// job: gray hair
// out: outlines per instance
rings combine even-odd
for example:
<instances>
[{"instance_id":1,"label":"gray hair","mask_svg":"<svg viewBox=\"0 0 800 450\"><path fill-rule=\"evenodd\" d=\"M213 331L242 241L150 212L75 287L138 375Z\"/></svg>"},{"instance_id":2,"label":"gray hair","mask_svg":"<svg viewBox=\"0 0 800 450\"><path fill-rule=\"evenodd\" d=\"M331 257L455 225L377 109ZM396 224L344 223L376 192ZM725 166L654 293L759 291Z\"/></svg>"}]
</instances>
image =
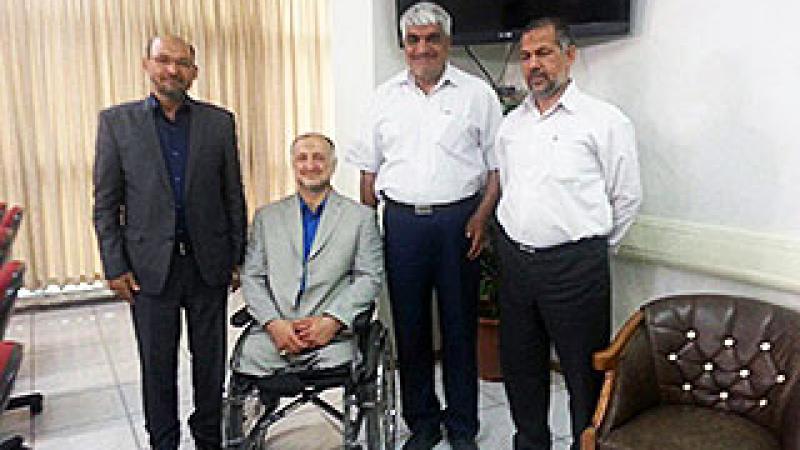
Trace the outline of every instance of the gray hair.
<instances>
[{"instance_id":1,"label":"gray hair","mask_svg":"<svg viewBox=\"0 0 800 450\"><path fill-rule=\"evenodd\" d=\"M562 51L566 50L569 46L575 45L575 41L570 31L568 24L562 19L558 17L543 17L532 20L524 29L522 35L535 29L540 29L550 26L554 27L556 40Z\"/></svg>"},{"instance_id":2,"label":"gray hair","mask_svg":"<svg viewBox=\"0 0 800 450\"><path fill-rule=\"evenodd\" d=\"M294 138L290 146L290 155L294 155L296 145L300 142L307 139L312 138L316 138L321 140L327 143L330 153L332 160L336 160L336 156L335 145L332 139L325 135L321 133L315 132L310 132L301 134Z\"/></svg>"},{"instance_id":3,"label":"gray hair","mask_svg":"<svg viewBox=\"0 0 800 450\"><path fill-rule=\"evenodd\" d=\"M430 2L422 1L411 6L400 16L400 29L403 40L405 40L407 28L411 26L439 25L446 36L451 36L451 25L452 21L450 16L444 8L437 4Z\"/></svg>"}]
</instances>

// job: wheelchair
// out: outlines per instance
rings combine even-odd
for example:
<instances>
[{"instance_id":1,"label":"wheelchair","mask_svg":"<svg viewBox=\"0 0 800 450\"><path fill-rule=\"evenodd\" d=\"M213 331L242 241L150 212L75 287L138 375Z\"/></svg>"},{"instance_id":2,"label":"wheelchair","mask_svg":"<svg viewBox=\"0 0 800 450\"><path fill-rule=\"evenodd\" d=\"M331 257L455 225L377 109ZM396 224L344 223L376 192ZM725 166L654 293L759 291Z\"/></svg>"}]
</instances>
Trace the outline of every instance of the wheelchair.
<instances>
[{"instance_id":1,"label":"wheelchair","mask_svg":"<svg viewBox=\"0 0 800 450\"><path fill-rule=\"evenodd\" d=\"M385 326L373 317L375 305L360 314L354 320L352 342L353 356L350 362L334 368L316 369L259 377L233 372L230 376L223 404L223 448L229 450L265 450L269 427L303 405L311 403L342 424L343 448L347 450L359 450L363 448L359 440L360 431L364 425L368 450L387 450L396 448L397 412L395 405L395 369L392 353L391 339ZM232 358L232 364L237 356L237 350L250 329L259 326L243 307L232 316L231 323L236 328L245 328L239 337ZM340 410L320 397L323 392L334 388L343 388L343 408ZM279 398L291 398L289 402L278 409Z\"/></svg>"}]
</instances>

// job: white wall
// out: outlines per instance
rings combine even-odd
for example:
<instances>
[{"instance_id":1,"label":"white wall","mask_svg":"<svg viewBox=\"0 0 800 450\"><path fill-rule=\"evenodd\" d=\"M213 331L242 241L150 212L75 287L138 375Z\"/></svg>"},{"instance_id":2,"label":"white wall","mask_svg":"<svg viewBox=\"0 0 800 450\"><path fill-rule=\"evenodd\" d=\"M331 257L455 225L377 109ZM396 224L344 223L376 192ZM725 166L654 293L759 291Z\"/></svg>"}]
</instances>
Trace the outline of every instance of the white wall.
<instances>
[{"instance_id":1,"label":"white wall","mask_svg":"<svg viewBox=\"0 0 800 450\"><path fill-rule=\"evenodd\" d=\"M800 238L800 210L797 199L800 189L794 183L800 167L800 157L792 124L800 95L795 85L800 76L800 35L797 24L798 2L791 0L775 0L756 7L753 2L742 0L639 0L635 35L623 41L584 49L575 74L585 88L618 104L635 120L641 146L645 193L644 213L704 223L723 225Z\"/></svg>"},{"instance_id":2,"label":"white wall","mask_svg":"<svg viewBox=\"0 0 800 450\"><path fill-rule=\"evenodd\" d=\"M800 188L795 181L800 173L800 154L794 133L796 105L800 104L800 92L792 86L800 77L800 33L796 21L799 5L792 0L777 0L756 7L749 1L638 0L634 34L625 40L583 48L573 75L585 89L618 105L634 120L637 128L644 188L643 219L628 241L627 259L617 260L614 268L616 323L646 299L672 293L705 291L750 295L796 308L800 307L800 201Z\"/></svg>"},{"instance_id":3,"label":"white wall","mask_svg":"<svg viewBox=\"0 0 800 450\"><path fill-rule=\"evenodd\" d=\"M628 37L581 48L573 73L576 82L586 91L619 105L636 123L645 196L642 218L632 231L614 265L615 321L618 325L636 306L651 298L670 293L708 291L750 295L800 309L800 193L800 152L793 132L800 124L794 111L800 103L800 90L793 86L800 77L800 28L796 24L800 5L791 0L775 0L762 5L744 0L637 0L633 34ZM373 36L358 35L355 45L371 48L372 54L360 61L346 60L349 67L369 67L375 85L403 66L402 55L396 44L393 1L359 2L352 0L336 0L334 9L371 5ZM476 47L476 51L495 76L499 72L507 46ZM338 113L353 114L357 108L340 106L338 92L358 83L358 79L337 79L337 131L340 123ZM354 34L360 22L334 22L334 33ZM453 63L476 74L474 66L460 51L454 51ZM507 79L520 81L515 64ZM342 119L342 127L350 127L351 119Z\"/></svg>"},{"instance_id":4,"label":"white wall","mask_svg":"<svg viewBox=\"0 0 800 450\"><path fill-rule=\"evenodd\" d=\"M339 160L332 182L338 191L358 200L358 173L344 162L342 156L348 142L352 142L358 129L361 111L366 107L372 88L375 84L374 42L373 35L373 15L372 2L360 0L331 0L329 4L331 39L331 48L332 74L334 85L334 139L338 146Z\"/></svg>"}]
</instances>

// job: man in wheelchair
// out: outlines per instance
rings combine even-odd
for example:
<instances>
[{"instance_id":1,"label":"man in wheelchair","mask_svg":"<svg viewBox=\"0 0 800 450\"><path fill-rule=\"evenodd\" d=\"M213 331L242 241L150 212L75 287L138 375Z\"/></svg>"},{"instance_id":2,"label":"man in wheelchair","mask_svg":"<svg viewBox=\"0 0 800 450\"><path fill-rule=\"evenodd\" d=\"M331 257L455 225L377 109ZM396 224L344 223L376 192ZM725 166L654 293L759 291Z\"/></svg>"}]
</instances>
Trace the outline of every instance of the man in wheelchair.
<instances>
[{"instance_id":1,"label":"man in wheelchair","mask_svg":"<svg viewBox=\"0 0 800 450\"><path fill-rule=\"evenodd\" d=\"M234 348L231 364L232 371L223 414L223 435L226 448L259 449L263 447L268 427L303 403L313 403L343 422L344 448L359 448L357 442L361 421L366 417L369 448L394 448L394 391L390 344L385 328L372 319L375 298L379 295L383 273L383 253L374 210L341 196L332 189L330 182L336 163L334 143L324 135L313 133L298 136L291 145L291 161L298 193L258 209L254 218L240 278L246 307L232 318L235 325L246 326ZM344 407L341 411L316 396L328 388L344 386ZM294 401L277 410L280 397L295 397Z\"/></svg>"}]
</instances>

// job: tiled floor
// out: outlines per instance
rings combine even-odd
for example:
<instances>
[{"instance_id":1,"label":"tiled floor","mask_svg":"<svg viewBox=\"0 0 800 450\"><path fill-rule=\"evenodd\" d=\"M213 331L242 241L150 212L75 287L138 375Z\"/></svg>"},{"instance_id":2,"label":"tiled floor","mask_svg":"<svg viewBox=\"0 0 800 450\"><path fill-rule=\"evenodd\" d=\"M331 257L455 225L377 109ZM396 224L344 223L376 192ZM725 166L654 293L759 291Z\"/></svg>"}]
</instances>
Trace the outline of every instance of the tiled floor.
<instances>
[{"instance_id":1,"label":"tiled floor","mask_svg":"<svg viewBox=\"0 0 800 450\"><path fill-rule=\"evenodd\" d=\"M19 313L12 317L6 337L25 344L25 355L15 388L16 394L34 390L44 393L45 405L42 415L31 418L27 410L5 411L0 418L0 437L12 433L23 435L27 444L37 450L63 449L100 450L133 450L147 447L147 437L144 430L139 385L139 368L128 306L121 303L77 306L39 312ZM341 444L337 426L313 407L299 410L291 419L285 419L270 431L269 448L284 450L337 449ZM477 440L481 449L511 449L512 426L502 384L480 382L480 410L481 430ZM560 377L553 377L551 421L554 437L553 450L566 450L569 446L566 393ZM180 357L181 415L185 419L191 410L189 360L188 348L183 344ZM195 448L184 425L182 450ZM408 435L401 421L398 448ZM237 332L232 329L229 335L232 344ZM436 449L450 449L445 442ZM232 300L231 311L237 307L237 300Z\"/></svg>"}]
</instances>

